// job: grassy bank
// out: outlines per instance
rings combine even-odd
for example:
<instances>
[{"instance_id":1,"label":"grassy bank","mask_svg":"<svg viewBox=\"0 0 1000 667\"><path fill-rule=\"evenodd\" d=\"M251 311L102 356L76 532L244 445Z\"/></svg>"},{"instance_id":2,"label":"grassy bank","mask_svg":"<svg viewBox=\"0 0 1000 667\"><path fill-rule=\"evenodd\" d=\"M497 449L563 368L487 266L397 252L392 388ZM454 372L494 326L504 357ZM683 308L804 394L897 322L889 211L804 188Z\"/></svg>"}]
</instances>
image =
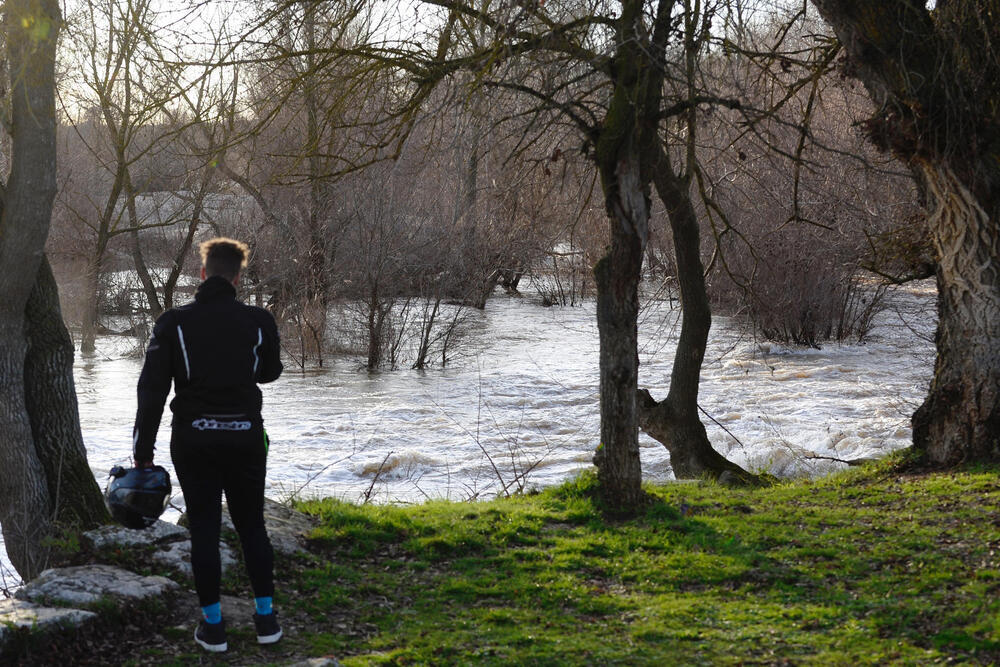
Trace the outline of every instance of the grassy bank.
<instances>
[{"instance_id":1,"label":"grassy bank","mask_svg":"<svg viewBox=\"0 0 1000 667\"><path fill-rule=\"evenodd\" d=\"M271 653L256 648L248 631L237 637L225 661L248 665L332 654L346 665L391 664L861 664L1000 663L1000 482L997 469L916 475L901 472L885 463L811 482L796 482L759 490L731 490L707 484L678 484L648 489L654 499L645 514L627 521L606 521L592 500L589 477L539 494L486 503L432 503L413 507L355 506L334 501L308 502L299 507L321 518L308 559L280 566L278 603L290 633ZM178 663L198 657L186 632L178 633ZM137 645L130 657L135 663L154 658Z\"/></svg>"},{"instance_id":2,"label":"grassy bank","mask_svg":"<svg viewBox=\"0 0 1000 667\"><path fill-rule=\"evenodd\" d=\"M649 489L655 500L639 519L607 522L592 503L588 478L536 495L478 504L433 503L416 507L358 507L331 501L307 503L301 508L323 519L314 542L322 561L302 571L297 593L285 593L284 605L300 605L316 624L302 635L316 653L337 655L346 665L376 663L618 664L835 663L921 663L950 658L974 662L1000 661L1000 481L995 470L912 476L883 466L764 490L735 491L711 485L681 484ZM345 627L331 626L324 619L347 617Z\"/></svg>"}]
</instances>

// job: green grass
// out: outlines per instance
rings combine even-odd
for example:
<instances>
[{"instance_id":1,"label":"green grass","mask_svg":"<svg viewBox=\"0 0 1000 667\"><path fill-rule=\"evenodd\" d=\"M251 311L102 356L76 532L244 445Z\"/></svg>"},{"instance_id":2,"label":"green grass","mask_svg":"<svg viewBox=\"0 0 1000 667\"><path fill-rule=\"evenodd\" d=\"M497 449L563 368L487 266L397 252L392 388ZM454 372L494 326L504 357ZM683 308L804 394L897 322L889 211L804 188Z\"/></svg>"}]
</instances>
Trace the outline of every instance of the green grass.
<instances>
[{"instance_id":1,"label":"green grass","mask_svg":"<svg viewBox=\"0 0 1000 667\"><path fill-rule=\"evenodd\" d=\"M605 520L592 498L592 480L589 476L539 494L476 504L435 502L413 507L355 506L334 501L309 502L299 506L323 522L312 537L320 556L294 576L278 599L311 618L298 639L312 655L334 654L346 665L391 664L776 664L919 664L950 659L967 663L1000 662L1000 483L995 469L913 476L897 472L889 463L812 482L787 483L766 489L732 490L709 484L678 484L647 489L654 500L638 518Z\"/></svg>"}]
</instances>

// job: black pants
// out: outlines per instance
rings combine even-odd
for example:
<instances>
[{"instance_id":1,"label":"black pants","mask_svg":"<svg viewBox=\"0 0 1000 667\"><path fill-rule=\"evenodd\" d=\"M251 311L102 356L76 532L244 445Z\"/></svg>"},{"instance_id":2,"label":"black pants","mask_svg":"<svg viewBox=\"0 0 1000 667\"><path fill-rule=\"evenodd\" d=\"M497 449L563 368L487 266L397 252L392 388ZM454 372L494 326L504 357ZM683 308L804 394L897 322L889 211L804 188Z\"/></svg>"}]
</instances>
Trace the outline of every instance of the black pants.
<instances>
[{"instance_id":1,"label":"black pants","mask_svg":"<svg viewBox=\"0 0 1000 667\"><path fill-rule=\"evenodd\" d=\"M196 590L202 607L220 601L221 566L219 548L222 492L226 495L230 515L240 540L248 574L255 597L273 596L273 550L264 524L263 507L267 449L266 435L262 428L254 428L253 433L234 435L218 434L214 442L175 419L171 441L171 457L185 500L191 538L191 561Z\"/></svg>"}]
</instances>

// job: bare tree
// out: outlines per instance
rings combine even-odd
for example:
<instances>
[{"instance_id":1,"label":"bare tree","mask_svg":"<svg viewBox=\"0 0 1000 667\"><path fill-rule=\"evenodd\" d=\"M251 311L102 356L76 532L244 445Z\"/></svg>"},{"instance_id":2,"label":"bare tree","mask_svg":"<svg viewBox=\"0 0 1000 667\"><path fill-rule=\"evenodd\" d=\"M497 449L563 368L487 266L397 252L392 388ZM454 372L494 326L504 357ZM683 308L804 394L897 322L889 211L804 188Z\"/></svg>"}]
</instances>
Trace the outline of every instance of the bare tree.
<instances>
[{"instance_id":1,"label":"bare tree","mask_svg":"<svg viewBox=\"0 0 1000 667\"><path fill-rule=\"evenodd\" d=\"M343 216L338 215L336 179L349 171L354 152L342 150L343 128L352 126L344 121L340 112L354 100L340 89L334 72L324 73L317 63L321 45L342 39L347 17L360 10L356 7L333 7L316 1L278 7L262 2L252 21L263 33L234 47L246 50L239 65L220 57L219 65L241 79L241 101L234 96L230 107L234 120L228 140L212 160L219 172L252 198L259 208L260 226L248 231L257 265L268 264L268 276L248 275L258 300L267 293L280 325L293 327L288 338L301 341L300 362L312 357L319 365L323 364L328 312L336 289L331 278L337 259ZM236 106L246 100L246 107L238 112Z\"/></svg>"},{"instance_id":2,"label":"bare tree","mask_svg":"<svg viewBox=\"0 0 1000 667\"><path fill-rule=\"evenodd\" d=\"M827 340L863 340L871 330L873 319L885 305L886 286L875 281L862 267L885 273L890 270L885 233L915 214L912 178L894 158L876 153L852 123L872 108L865 94L831 70L824 57L811 73L809 61L777 64L763 56L734 59L716 65L743 99L765 108L768 99L793 89L779 111L748 128L735 113L717 113L703 120L711 136L698 150L704 169L699 184L709 205L700 212L711 228L714 245L709 266L709 292L714 304L731 314L748 318L758 336L815 347ZM804 34L786 38L785 50L807 54L829 43L817 18L805 21L800 17L791 24L769 22L741 32L740 48L766 54L780 35L793 29ZM795 90L795 80L812 74L812 82Z\"/></svg>"},{"instance_id":3,"label":"bare tree","mask_svg":"<svg viewBox=\"0 0 1000 667\"><path fill-rule=\"evenodd\" d=\"M229 177L230 171L225 164L225 156L231 145L239 139L237 103L238 73L218 68L215 63L227 45L224 35L209 28L211 39L203 56L207 64L165 71L166 85L175 104L160 109L174 131L164 151L170 149L179 154L180 173L172 175L180 182L170 198L181 202L175 217L179 232L170 224L167 229L169 242L163 245L169 254L165 257L166 271L161 277L151 273L140 239L140 232L163 224L161 215L154 222L138 214L135 192L130 188L126 199L133 263L142 284L151 319L173 306L175 293L196 235L202 226L212 225L217 236L224 234L208 205L213 195L221 195L235 215L240 212L233 197L218 192L222 178ZM154 43L150 45L160 61L183 61L184 54L168 51Z\"/></svg>"},{"instance_id":4,"label":"bare tree","mask_svg":"<svg viewBox=\"0 0 1000 667\"><path fill-rule=\"evenodd\" d=\"M603 495L609 507L628 511L642 503L638 437L640 414L637 402L637 336L638 288L649 229L652 187L664 203L673 233L684 318L668 396L663 402L643 401L645 426L666 444L681 476L729 473L748 482L754 478L712 451L697 411L698 378L711 321L700 255L699 223L693 197L699 108L718 105L739 108L741 103L706 89L697 66L707 47L716 3L660 1L652 5L628 0L618 3L554 3L500 7L450 0L431 0L424 6L441 10L435 40L414 48L420 37L381 49L377 44L340 53L405 70L415 81L407 109L428 99L437 84L460 72L474 72L479 87L531 99L537 127L551 128L555 119L564 119L575 127L580 145L598 171L609 221L609 251L595 266L601 374L601 442L595 457Z\"/></svg>"},{"instance_id":5,"label":"bare tree","mask_svg":"<svg viewBox=\"0 0 1000 667\"><path fill-rule=\"evenodd\" d=\"M87 256L83 313L81 331L81 351L93 353L97 331L100 284L109 246L114 237L139 231L142 224L137 218L134 199L139 185L133 182L132 169L139 159L158 149L173 130L156 125L170 96L169 81L153 68L145 48L153 29L153 10L146 0L95 0L84 5L82 19L76 23L76 57L86 97L75 101L80 107L90 103L95 112L85 116L85 123L78 123L78 133L94 159L103 168L101 193L96 199L88 184L80 207L66 200L68 212L93 233Z\"/></svg>"}]
</instances>

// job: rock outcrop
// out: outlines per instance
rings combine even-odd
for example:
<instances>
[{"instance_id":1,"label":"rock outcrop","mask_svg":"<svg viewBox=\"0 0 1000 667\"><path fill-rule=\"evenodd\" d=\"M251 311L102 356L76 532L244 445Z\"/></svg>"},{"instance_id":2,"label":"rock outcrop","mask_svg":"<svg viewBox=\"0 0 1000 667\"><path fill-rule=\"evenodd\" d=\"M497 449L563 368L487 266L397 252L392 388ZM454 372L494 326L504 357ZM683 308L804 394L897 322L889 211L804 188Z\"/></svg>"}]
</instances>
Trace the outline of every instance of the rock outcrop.
<instances>
[{"instance_id":1,"label":"rock outcrop","mask_svg":"<svg viewBox=\"0 0 1000 667\"><path fill-rule=\"evenodd\" d=\"M117 525L108 525L83 533L83 538L86 544L95 550L118 547L135 547L168 543L189 539L189 534L187 529L176 524L163 521L156 521L150 528L143 530L132 529Z\"/></svg>"},{"instance_id":2,"label":"rock outcrop","mask_svg":"<svg viewBox=\"0 0 1000 667\"><path fill-rule=\"evenodd\" d=\"M37 603L60 604L72 606L86 606L109 600L136 601L162 596L166 593L180 588L179 584L163 576L142 576L126 570L108 565L95 564L45 570L39 577L17 590L14 596L18 599Z\"/></svg>"},{"instance_id":3,"label":"rock outcrop","mask_svg":"<svg viewBox=\"0 0 1000 667\"><path fill-rule=\"evenodd\" d=\"M72 632L88 623L96 622L99 615L93 610L79 607L95 607L100 603L126 604L154 598L162 598L166 593L179 590L179 584L163 576L143 576L110 565L94 564L45 570L35 579L17 590L14 599L0 600L0 658L16 648L18 633L37 634L57 634L64 631Z\"/></svg>"},{"instance_id":4,"label":"rock outcrop","mask_svg":"<svg viewBox=\"0 0 1000 667\"><path fill-rule=\"evenodd\" d=\"M83 533L83 543L94 555L95 563L47 570L17 590L14 599L0 600L0 662L17 649L17 637L24 634L73 632L89 623L100 623L100 612L110 604L120 608L146 600L180 592L182 587L175 578L187 583L191 576L189 532L181 525L158 521L149 529L137 530L116 526L107 526ZM315 525L312 518L268 499L265 503L265 520L276 554L288 557L305 551L305 538ZM240 548L228 512L223 512L220 552L224 571L237 563L234 549ZM105 559L115 562L132 559L161 566L157 570L173 573L169 576L143 576L117 566L100 562ZM227 598L228 608L236 610L243 604L249 605L244 616L252 615L252 603ZM301 664L316 665L338 665L334 659L324 659Z\"/></svg>"},{"instance_id":5,"label":"rock outcrop","mask_svg":"<svg viewBox=\"0 0 1000 667\"><path fill-rule=\"evenodd\" d=\"M97 613L73 608L53 608L17 599L2 599L0 603L0 656L2 656L18 630L46 633L65 628L73 628L81 626L97 618Z\"/></svg>"}]
</instances>

